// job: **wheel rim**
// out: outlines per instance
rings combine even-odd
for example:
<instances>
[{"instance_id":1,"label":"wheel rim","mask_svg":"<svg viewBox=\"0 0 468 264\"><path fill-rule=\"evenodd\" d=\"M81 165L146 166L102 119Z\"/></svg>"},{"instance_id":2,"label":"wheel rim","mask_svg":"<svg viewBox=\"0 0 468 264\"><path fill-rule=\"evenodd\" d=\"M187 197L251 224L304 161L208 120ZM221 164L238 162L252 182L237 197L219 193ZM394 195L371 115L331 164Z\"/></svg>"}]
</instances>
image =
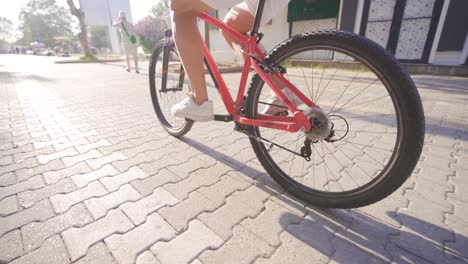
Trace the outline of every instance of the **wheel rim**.
<instances>
[{"instance_id":1,"label":"wheel rim","mask_svg":"<svg viewBox=\"0 0 468 264\"><path fill-rule=\"evenodd\" d=\"M369 61L356 55L345 47L314 45L288 52L276 60L288 69L286 77L306 95L319 105L328 115L333 114L336 119L344 118L347 122L342 122L341 126L348 122L348 132L341 128L338 121L335 125L336 134L345 137L337 142L331 143L321 140L311 145L311 161L305 167L306 159L286 152L281 149L271 150L262 143L258 143L262 152L271 166L280 177L294 187L319 196L344 198L367 190L384 179L397 160L402 138L403 126L401 114L395 95L389 87L389 83ZM295 134L256 127L254 133L276 143L288 144L291 150L299 152L306 135L302 131ZM261 80L255 98L254 116L263 109L261 102L266 102L271 90L264 88ZM370 90L373 97L365 100L356 100ZM312 62L299 61L304 58L313 59ZM335 100L323 100L327 96ZM362 175L359 180L355 175ZM350 60L361 62L356 64Z\"/></svg>"},{"instance_id":2,"label":"wheel rim","mask_svg":"<svg viewBox=\"0 0 468 264\"><path fill-rule=\"evenodd\" d=\"M164 127L169 130L174 132L183 131L189 122L184 118L175 117L171 113L171 107L186 98L188 93L190 92L190 86L187 81L185 77L183 83L181 90L176 91L174 89L179 87L179 79L182 65L178 55L174 47L170 49L169 69L167 75L167 79L166 86L170 89L174 90L165 92L161 91L162 83L162 79L163 69L162 65L163 57L162 46L153 58L153 65L150 73L151 93L153 97L153 101L155 101L154 106L159 119Z\"/></svg>"}]
</instances>

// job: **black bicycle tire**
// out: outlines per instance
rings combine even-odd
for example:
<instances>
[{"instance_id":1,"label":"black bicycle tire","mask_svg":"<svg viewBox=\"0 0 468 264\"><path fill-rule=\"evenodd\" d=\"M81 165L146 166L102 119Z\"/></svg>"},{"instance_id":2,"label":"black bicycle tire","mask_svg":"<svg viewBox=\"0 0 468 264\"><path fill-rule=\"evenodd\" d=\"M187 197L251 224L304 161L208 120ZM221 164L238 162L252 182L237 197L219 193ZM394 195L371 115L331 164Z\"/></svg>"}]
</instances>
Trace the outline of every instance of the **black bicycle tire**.
<instances>
[{"instance_id":1,"label":"black bicycle tire","mask_svg":"<svg viewBox=\"0 0 468 264\"><path fill-rule=\"evenodd\" d=\"M413 171L420 157L424 141L425 127L424 114L420 96L414 83L407 72L393 55L374 42L362 36L352 33L335 30L305 33L295 36L285 41L272 50L266 58L270 61L275 62L286 53L307 45L334 45L352 52L366 59L376 71L383 74L383 78L388 81L395 95L402 124L402 132L398 150L398 156L388 173L370 185L354 193L348 193L344 195L329 194L302 186L279 169L268 154L265 146L257 140L251 138L251 144L261 164L276 182L293 195L316 206L331 208L353 208L372 204L386 197L395 191L406 181ZM252 79L247 96L246 117L251 118L256 118L256 107L263 80L256 74ZM255 135L260 132L257 127L251 127L250 132Z\"/></svg>"},{"instance_id":2,"label":"black bicycle tire","mask_svg":"<svg viewBox=\"0 0 468 264\"><path fill-rule=\"evenodd\" d=\"M157 94L155 79L154 79L157 61L160 54L164 50L165 40L160 40L155 46L152 53L151 58L149 69L149 75L150 91L153 107L158 119L163 127L167 132L169 134L175 137L181 137L187 134L191 129L194 123L193 120L186 119L185 124L180 127L180 129L175 129L170 126L161 110L158 99ZM170 49L177 53L173 40L168 43Z\"/></svg>"}]
</instances>

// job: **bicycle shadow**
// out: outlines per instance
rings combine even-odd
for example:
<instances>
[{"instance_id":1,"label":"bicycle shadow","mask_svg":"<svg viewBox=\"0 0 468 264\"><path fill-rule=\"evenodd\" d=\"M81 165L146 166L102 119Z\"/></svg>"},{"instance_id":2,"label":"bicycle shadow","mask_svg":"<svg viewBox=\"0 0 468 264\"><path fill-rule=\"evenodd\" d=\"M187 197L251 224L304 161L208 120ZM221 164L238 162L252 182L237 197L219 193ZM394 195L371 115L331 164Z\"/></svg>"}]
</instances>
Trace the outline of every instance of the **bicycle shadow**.
<instances>
[{"instance_id":1,"label":"bicycle shadow","mask_svg":"<svg viewBox=\"0 0 468 264\"><path fill-rule=\"evenodd\" d=\"M333 261L340 263L367 263L372 262L421 263L464 263L468 262L467 252L463 249L468 244L468 238L460 234L456 234L457 245L448 245L453 248L444 248L447 238L452 231L406 214L398 214L398 218L402 225L398 227L393 226L371 216L364 214L357 209L349 210L348 219L345 223L330 209L309 208L307 217L299 224L289 224L289 219L300 216L288 212L280 216L280 222L286 234L282 235L285 240L289 236L299 240L313 250L328 256L333 253ZM317 241L317 237L333 238L333 241ZM395 212L386 212L390 215Z\"/></svg>"},{"instance_id":2,"label":"bicycle shadow","mask_svg":"<svg viewBox=\"0 0 468 264\"><path fill-rule=\"evenodd\" d=\"M348 210L316 208L307 204L300 200L288 195L284 189L273 181L269 175L212 148L198 141L184 137L180 141L232 168L257 182L255 186L267 192L276 192L275 198L300 212L305 210L306 216L290 212L280 215L279 223L284 231L279 237L290 241L297 240L308 248L287 248L286 255L294 254L294 250L309 250L328 256L333 256L334 262L343 263L395 262L400 263L463 263L468 262L468 254L460 248L445 249L443 244L453 238L453 231L446 229L404 213L396 214L400 226L395 226L384 221L373 217L356 209ZM466 247L468 243L468 238L460 234L455 234L457 243L454 247ZM395 212L387 211L388 216L395 218ZM305 263L300 260L295 261L287 263Z\"/></svg>"}]
</instances>

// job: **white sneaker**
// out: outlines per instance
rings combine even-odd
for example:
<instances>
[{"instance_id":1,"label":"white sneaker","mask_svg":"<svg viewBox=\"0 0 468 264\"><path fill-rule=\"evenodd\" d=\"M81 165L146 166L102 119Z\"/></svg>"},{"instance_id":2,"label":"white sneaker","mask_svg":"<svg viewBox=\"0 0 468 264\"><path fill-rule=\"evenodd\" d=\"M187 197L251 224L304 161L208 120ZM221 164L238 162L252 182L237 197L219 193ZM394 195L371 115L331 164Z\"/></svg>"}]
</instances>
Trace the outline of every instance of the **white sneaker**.
<instances>
[{"instance_id":1,"label":"white sneaker","mask_svg":"<svg viewBox=\"0 0 468 264\"><path fill-rule=\"evenodd\" d=\"M273 92L271 92L267 103L273 105L266 105L262 112L261 113L265 115L276 115L279 113L283 112L288 111L288 109L279 107L278 106L285 106L285 105L277 95ZM302 100L287 88L285 88L281 90L284 94L296 107L302 104L303 104Z\"/></svg>"},{"instance_id":2,"label":"white sneaker","mask_svg":"<svg viewBox=\"0 0 468 264\"><path fill-rule=\"evenodd\" d=\"M190 119L195 121L202 122L212 121L214 118L213 109L213 105L212 101L205 101L202 105L198 105L194 100L191 94L185 99L171 108L171 112L174 116L184 118Z\"/></svg>"}]
</instances>

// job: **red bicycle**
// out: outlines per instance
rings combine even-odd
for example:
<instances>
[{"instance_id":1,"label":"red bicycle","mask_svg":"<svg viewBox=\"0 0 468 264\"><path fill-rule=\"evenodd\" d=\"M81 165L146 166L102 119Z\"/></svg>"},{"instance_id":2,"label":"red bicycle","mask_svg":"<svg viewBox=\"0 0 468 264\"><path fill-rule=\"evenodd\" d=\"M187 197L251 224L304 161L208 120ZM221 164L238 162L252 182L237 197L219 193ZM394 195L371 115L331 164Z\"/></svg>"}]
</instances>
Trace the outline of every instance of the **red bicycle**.
<instances>
[{"instance_id":1,"label":"red bicycle","mask_svg":"<svg viewBox=\"0 0 468 264\"><path fill-rule=\"evenodd\" d=\"M205 63L229 115L215 115L214 121L235 122L235 129L247 135L260 162L273 179L292 194L314 205L324 207L347 208L364 206L381 200L399 188L412 173L421 154L424 138L425 123L423 110L419 94L412 80L393 55L374 42L362 36L337 30L306 33L294 36L275 47L268 55L264 54L258 45L263 35L258 32L265 0L259 0L253 29L249 35L241 34L205 12L199 18L229 34L243 46L248 57L245 61L236 100L232 97L208 48L204 45ZM170 114L170 107L182 100L190 90L184 70L171 37L171 31L166 31L166 38L157 44L152 54L149 74L150 90L155 111L160 122L168 133L177 137L185 135L192 127L194 121L175 117ZM269 115L264 113L267 105L282 108L281 114ZM247 80L252 66L256 74L251 78L250 88L246 91ZM275 94L283 103L272 104L270 99Z\"/></svg>"}]
</instances>

